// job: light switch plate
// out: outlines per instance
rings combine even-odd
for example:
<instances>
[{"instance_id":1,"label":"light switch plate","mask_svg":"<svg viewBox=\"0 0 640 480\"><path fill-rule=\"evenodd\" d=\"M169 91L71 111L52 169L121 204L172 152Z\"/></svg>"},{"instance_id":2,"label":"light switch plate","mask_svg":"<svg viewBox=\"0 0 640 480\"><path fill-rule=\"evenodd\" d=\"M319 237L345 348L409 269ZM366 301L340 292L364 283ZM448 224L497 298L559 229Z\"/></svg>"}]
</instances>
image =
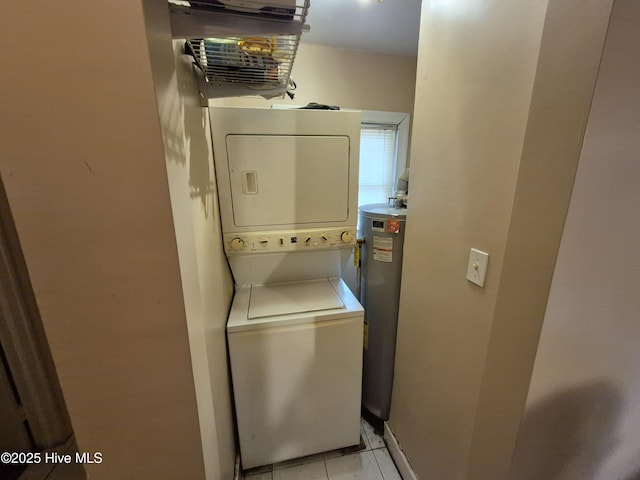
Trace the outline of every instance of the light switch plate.
<instances>
[{"instance_id":1,"label":"light switch plate","mask_svg":"<svg viewBox=\"0 0 640 480\"><path fill-rule=\"evenodd\" d=\"M467 272L467 279L478 286L483 287L484 285L489 255L488 253L472 248L470 254Z\"/></svg>"}]
</instances>

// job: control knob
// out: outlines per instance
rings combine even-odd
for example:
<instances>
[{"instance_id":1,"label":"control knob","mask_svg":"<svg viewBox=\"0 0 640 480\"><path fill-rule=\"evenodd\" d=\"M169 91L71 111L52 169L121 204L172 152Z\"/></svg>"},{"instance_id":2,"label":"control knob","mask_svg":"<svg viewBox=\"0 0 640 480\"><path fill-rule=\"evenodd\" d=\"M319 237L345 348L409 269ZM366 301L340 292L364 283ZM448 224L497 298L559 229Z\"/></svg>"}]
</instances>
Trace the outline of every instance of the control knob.
<instances>
[{"instance_id":1,"label":"control knob","mask_svg":"<svg viewBox=\"0 0 640 480\"><path fill-rule=\"evenodd\" d=\"M353 234L349 231L343 231L340 237L343 242L345 243L349 243L353 241Z\"/></svg>"},{"instance_id":2,"label":"control knob","mask_svg":"<svg viewBox=\"0 0 640 480\"><path fill-rule=\"evenodd\" d=\"M243 249L245 244L243 239L237 237L231 240L231 249L237 251L241 250Z\"/></svg>"}]
</instances>

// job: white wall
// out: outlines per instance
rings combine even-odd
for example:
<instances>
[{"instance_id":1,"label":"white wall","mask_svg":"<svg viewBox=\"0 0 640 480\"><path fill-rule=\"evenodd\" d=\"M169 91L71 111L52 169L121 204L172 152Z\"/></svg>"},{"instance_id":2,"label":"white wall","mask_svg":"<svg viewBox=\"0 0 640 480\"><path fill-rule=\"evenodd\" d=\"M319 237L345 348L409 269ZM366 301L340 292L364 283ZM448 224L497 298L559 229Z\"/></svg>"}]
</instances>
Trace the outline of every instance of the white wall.
<instances>
[{"instance_id":1,"label":"white wall","mask_svg":"<svg viewBox=\"0 0 640 480\"><path fill-rule=\"evenodd\" d=\"M233 424L226 342L226 321L233 293L233 281L223 253L220 232L220 222L208 116L206 110L197 105L197 93L189 62L178 56L176 60L177 74L174 78L176 91L160 106L167 166L185 302L202 440L207 480L225 480L233 478L235 459L235 437Z\"/></svg>"},{"instance_id":2,"label":"white wall","mask_svg":"<svg viewBox=\"0 0 640 480\"><path fill-rule=\"evenodd\" d=\"M394 55L334 48L302 43L299 47L292 71L292 77L297 84L294 99L290 101L289 97L266 100L258 97L239 97L212 100L212 104L240 106L267 107L274 103L282 104L303 105L312 102L339 106L346 109L386 111L412 113L415 86L416 58L410 56Z\"/></svg>"},{"instance_id":3,"label":"white wall","mask_svg":"<svg viewBox=\"0 0 640 480\"><path fill-rule=\"evenodd\" d=\"M145 5L147 31L162 131L165 157L178 252L188 331L206 478L210 480L231 480L234 474L235 460L235 444L226 343L226 320L233 293L233 282L222 249L218 206L208 114L200 105L197 85L189 57L182 55L182 42L172 43L167 10L164 5L149 1Z\"/></svg>"},{"instance_id":4,"label":"white wall","mask_svg":"<svg viewBox=\"0 0 640 480\"><path fill-rule=\"evenodd\" d=\"M638 206L640 187L640 97L638 89L640 82L640 4L632 0L616 0L614 7L568 215L554 275L527 402L527 409L519 436L511 478L515 480L537 479L558 480L635 480L640 478L640 361L640 299L639 293L640 257L640 210Z\"/></svg>"}]
</instances>

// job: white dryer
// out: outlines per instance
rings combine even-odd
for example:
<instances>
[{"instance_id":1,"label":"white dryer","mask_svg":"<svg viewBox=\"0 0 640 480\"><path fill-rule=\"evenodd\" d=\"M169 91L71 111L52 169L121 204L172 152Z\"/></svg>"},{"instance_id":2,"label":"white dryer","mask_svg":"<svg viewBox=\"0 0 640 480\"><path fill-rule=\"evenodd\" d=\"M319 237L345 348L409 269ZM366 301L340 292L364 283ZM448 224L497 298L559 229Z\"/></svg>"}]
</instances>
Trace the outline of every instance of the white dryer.
<instances>
[{"instance_id":1,"label":"white dryer","mask_svg":"<svg viewBox=\"0 0 640 480\"><path fill-rule=\"evenodd\" d=\"M236 290L227 325L230 361L242 465L244 469L359 444L362 364L363 309L340 277L355 240L357 213L357 188L360 118L359 112L300 110L276 110L214 107L210 110L225 252L235 278Z\"/></svg>"}]
</instances>

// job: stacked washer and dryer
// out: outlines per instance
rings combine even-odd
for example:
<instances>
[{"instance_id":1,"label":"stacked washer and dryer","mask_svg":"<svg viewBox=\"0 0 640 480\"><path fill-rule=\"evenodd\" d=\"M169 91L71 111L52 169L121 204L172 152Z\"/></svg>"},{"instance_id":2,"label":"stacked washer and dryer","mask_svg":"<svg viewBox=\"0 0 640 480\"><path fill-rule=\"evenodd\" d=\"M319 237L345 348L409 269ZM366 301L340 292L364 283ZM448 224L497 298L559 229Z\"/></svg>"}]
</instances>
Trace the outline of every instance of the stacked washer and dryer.
<instances>
[{"instance_id":1,"label":"stacked washer and dryer","mask_svg":"<svg viewBox=\"0 0 640 480\"><path fill-rule=\"evenodd\" d=\"M242 466L246 469L321 452L359 444L362 370L363 309L341 278L356 239L360 112L317 110L285 110L211 107L210 114L224 247L235 281L235 294L227 325L228 342Z\"/></svg>"}]
</instances>

